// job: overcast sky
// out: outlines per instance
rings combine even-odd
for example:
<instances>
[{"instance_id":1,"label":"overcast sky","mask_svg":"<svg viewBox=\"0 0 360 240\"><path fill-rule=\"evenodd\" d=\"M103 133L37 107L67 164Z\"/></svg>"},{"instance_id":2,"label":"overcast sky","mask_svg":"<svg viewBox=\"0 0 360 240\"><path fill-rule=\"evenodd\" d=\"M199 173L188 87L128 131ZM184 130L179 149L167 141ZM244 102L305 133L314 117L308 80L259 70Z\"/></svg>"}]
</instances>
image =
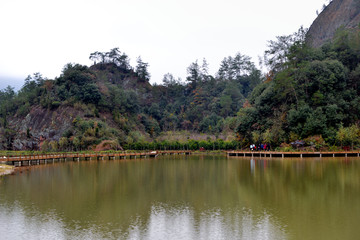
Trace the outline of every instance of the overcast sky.
<instances>
[{"instance_id":1,"label":"overcast sky","mask_svg":"<svg viewBox=\"0 0 360 240\"><path fill-rule=\"evenodd\" d=\"M197 59L201 62L204 57L209 63L210 74L215 74L222 59L228 56L233 56L238 52L251 57L254 63L258 63L258 56L262 56L269 40L274 40L276 36L292 34L302 26L309 27L316 17L316 10L321 11L323 4L328 4L328 0L206 0L66 0L1 0L0 5L0 90L9 85L20 88L27 75L39 72L45 77L52 79L60 75L64 65L69 62L90 65L89 54L95 51L108 51L112 48L117 47L131 58L131 65L136 66L136 57L141 56L143 61L148 62L152 82L162 83L163 74L170 73L185 80L187 67Z\"/></svg>"}]
</instances>

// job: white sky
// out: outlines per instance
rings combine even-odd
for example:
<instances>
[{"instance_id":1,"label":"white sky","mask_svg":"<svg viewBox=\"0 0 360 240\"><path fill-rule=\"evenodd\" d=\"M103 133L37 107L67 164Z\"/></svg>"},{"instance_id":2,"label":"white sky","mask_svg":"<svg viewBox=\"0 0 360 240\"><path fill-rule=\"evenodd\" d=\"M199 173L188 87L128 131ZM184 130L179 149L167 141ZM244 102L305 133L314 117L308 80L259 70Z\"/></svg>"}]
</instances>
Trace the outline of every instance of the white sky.
<instances>
[{"instance_id":1,"label":"white sky","mask_svg":"<svg viewBox=\"0 0 360 240\"><path fill-rule=\"evenodd\" d=\"M19 89L27 75L39 72L45 77L52 79L60 75L64 65L69 62L78 63L90 66L89 54L95 51L108 51L112 48L117 47L131 58L131 65L135 67L137 57L141 56L142 60L149 63L152 83L161 83L164 74L170 73L185 80L187 67L197 59L201 62L204 57L209 62L210 74L215 74L222 59L228 56L233 56L238 52L250 56L254 62L258 63L258 56L262 56L266 48L268 40L274 40L276 36L291 34L298 30L300 26L309 27L316 17L316 10L321 10L323 4L327 4L329 0L172 0L0 0L0 90L10 85Z\"/></svg>"}]
</instances>

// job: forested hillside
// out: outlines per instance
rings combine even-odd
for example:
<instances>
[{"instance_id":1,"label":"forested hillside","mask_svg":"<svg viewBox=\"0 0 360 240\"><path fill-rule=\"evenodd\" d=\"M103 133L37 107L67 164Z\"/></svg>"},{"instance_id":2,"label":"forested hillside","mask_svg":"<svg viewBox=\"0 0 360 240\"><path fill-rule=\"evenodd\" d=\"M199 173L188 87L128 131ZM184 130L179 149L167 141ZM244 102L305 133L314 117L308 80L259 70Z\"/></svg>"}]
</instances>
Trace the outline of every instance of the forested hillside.
<instances>
[{"instance_id":1,"label":"forested hillside","mask_svg":"<svg viewBox=\"0 0 360 240\"><path fill-rule=\"evenodd\" d=\"M239 110L237 131L245 143L249 140L256 142L261 141L270 142L274 145L279 145L301 139L317 148L334 146L351 145L359 142L360 92L360 32L359 28L350 30L339 27L333 40L319 48L312 48L307 45L305 39L306 32L302 29L294 35L278 37L277 41L271 41L268 50L265 55L265 62L272 70L271 74L265 82L257 86L249 97L249 106Z\"/></svg>"},{"instance_id":2,"label":"forested hillside","mask_svg":"<svg viewBox=\"0 0 360 240\"><path fill-rule=\"evenodd\" d=\"M128 56L115 48L107 52L95 52L90 54L90 59L94 61L93 65L89 67L76 64L67 64L64 68L60 77L52 80L44 78L38 73L28 77L22 89L16 94L10 86L0 92L0 113L1 149L34 149L67 150L90 149L105 143L112 148L118 148L139 142L152 141L157 140L161 132L171 132L187 131L181 133L183 139L188 140L190 134L218 137L222 133L224 138L230 137L235 140L236 115L255 86L261 82L261 73L250 60L248 56L238 54L224 58L215 77L208 74L208 66L205 59L200 63L196 61L190 64L187 70L188 74L186 81L182 81L169 74L165 75L162 84L152 86L149 82L148 64L138 57L136 67L130 66Z\"/></svg>"}]
</instances>

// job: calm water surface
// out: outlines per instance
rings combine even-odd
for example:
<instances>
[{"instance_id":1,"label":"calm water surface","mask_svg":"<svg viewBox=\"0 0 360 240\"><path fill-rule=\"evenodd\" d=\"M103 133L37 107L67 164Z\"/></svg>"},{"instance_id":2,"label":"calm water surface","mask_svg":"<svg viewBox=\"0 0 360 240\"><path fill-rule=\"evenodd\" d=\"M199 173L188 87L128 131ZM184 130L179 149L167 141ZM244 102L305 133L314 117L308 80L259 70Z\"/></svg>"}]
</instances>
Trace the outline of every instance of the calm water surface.
<instances>
[{"instance_id":1,"label":"calm water surface","mask_svg":"<svg viewBox=\"0 0 360 240\"><path fill-rule=\"evenodd\" d=\"M36 167L28 171L11 176L0 178L0 239L168 239L335 239L360 239L360 158L314 159L290 159L228 158L218 155L202 155L200 156L168 156L155 159L69 162Z\"/></svg>"}]
</instances>

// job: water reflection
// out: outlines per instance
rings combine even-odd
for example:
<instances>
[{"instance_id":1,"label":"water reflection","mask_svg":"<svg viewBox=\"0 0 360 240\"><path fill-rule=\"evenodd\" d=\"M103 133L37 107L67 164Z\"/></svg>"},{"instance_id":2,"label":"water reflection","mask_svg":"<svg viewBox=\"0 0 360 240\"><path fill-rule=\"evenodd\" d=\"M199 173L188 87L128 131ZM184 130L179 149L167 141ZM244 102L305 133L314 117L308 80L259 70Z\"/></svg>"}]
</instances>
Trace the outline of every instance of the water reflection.
<instances>
[{"instance_id":1,"label":"water reflection","mask_svg":"<svg viewBox=\"0 0 360 240\"><path fill-rule=\"evenodd\" d=\"M257 220L250 210L243 210L224 213L220 209L201 213L198 220L195 213L188 208L178 209L169 209L168 207L154 206L150 218L148 226L142 230L136 227L129 229L129 239L260 239L286 239L284 231L278 225L271 221L271 216L265 213ZM137 227L138 224L133 224Z\"/></svg>"},{"instance_id":2,"label":"water reflection","mask_svg":"<svg viewBox=\"0 0 360 240\"><path fill-rule=\"evenodd\" d=\"M109 232L104 232L101 226L89 226L85 229L75 223L75 229L71 230L67 228L65 223L54 213L49 213L45 215L39 214L35 212L26 212L21 207L17 206L13 209L9 210L1 206L0 209L0 227L1 231L6 232L7 239L91 239L114 238L133 239L260 239L286 239L286 235L284 230L279 224L272 220L271 216L265 213L260 216L254 216L250 209L223 213L220 209L201 213L197 220L195 212L187 208L178 208L174 209L167 206L153 206L151 211L150 218L147 224L143 225L141 217L138 217L131 222L127 230L123 232L119 229L114 229Z\"/></svg>"},{"instance_id":3,"label":"water reflection","mask_svg":"<svg viewBox=\"0 0 360 240\"><path fill-rule=\"evenodd\" d=\"M355 239L360 233L356 223L360 221L360 159L293 159L225 158L221 156L173 156L150 160L73 162L37 167L20 175L5 177L0 183L0 232L6 232L9 239L67 239L71 238L88 239L110 238L131 239Z\"/></svg>"}]
</instances>

